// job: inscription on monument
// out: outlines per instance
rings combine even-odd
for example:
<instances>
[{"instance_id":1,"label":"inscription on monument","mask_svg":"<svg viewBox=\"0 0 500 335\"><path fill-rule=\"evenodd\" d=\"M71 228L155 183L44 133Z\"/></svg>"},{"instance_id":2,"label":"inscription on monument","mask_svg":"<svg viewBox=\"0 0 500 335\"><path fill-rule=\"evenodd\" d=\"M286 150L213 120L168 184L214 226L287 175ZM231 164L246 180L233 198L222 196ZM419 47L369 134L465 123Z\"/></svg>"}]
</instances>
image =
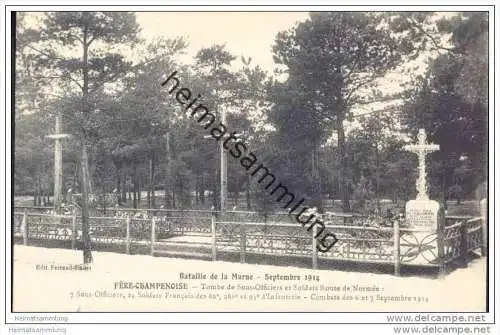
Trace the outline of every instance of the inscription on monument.
<instances>
[{"instance_id":1,"label":"inscription on monument","mask_svg":"<svg viewBox=\"0 0 500 335\"><path fill-rule=\"evenodd\" d=\"M438 218L439 208L439 204L437 201L429 200L422 201L416 200L410 200L406 205L406 220L410 227L420 229L430 230L432 231L437 229Z\"/></svg>"}]
</instances>

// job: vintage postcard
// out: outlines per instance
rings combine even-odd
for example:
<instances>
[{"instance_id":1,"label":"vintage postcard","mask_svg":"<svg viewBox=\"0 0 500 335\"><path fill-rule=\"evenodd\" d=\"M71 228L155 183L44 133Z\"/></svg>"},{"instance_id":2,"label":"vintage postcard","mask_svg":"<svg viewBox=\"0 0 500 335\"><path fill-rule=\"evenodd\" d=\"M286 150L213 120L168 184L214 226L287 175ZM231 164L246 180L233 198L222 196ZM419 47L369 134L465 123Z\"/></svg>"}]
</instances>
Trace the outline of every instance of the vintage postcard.
<instances>
[{"instance_id":1,"label":"vintage postcard","mask_svg":"<svg viewBox=\"0 0 500 335\"><path fill-rule=\"evenodd\" d=\"M11 323L58 323L85 322L86 313L102 313L99 322L127 323L147 315L155 322L164 317L181 322L177 313L209 313L242 319L250 313L279 312L273 322L330 322L463 325L458 333L492 333L494 302L493 158L489 154L493 140L493 7L341 7L228 7L218 8L121 7L7 8L7 54L11 63L10 125L12 190L6 205L11 218L6 222L7 268L6 314ZM440 326L423 332L442 332L447 326Z\"/></svg>"}]
</instances>

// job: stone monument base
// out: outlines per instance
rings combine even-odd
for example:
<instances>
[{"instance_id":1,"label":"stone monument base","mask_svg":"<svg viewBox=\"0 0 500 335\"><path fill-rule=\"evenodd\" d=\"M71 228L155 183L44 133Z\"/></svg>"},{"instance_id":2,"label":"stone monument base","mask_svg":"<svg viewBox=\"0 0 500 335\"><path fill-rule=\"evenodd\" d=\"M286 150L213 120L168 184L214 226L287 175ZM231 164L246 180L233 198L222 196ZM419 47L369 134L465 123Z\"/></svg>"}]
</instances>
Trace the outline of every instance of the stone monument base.
<instances>
[{"instance_id":1,"label":"stone monument base","mask_svg":"<svg viewBox=\"0 0 500 335\"><path fill-rule=\"evenodd\" d=\"M438 225L440 205L439 202L432 200L411 200L406 203L405 212L406 216L406 220L410 228L421 229L428 231L437 231Z\"/></svg>"}]
</instances>

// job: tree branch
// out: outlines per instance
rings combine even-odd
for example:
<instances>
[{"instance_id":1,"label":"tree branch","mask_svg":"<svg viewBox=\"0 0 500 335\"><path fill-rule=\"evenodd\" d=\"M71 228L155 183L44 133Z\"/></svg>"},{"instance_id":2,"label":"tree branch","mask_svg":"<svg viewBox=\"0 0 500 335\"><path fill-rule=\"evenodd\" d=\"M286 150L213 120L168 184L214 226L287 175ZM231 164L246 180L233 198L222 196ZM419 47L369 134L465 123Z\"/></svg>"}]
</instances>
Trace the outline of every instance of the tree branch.
<instances>
[{"instance_id":1,"label":"tree branch","mask_svg":"<svg viewBox=\"0 0 500 335\"><path fill-rule=\"evenodd\" d=\"M125 75L128 72L136 70L142 66L146 66L152 63L154 61L150 60L149 60L135 65L131 67L128 71L120 72L114 74L107 79L93 85L92 89L89 90L89 93L92 93L96 91L105 84L117 79L121 76Z\"/></svg>"},{"instance_id":2,"label":"tree branch","mask_svg":"<svg viewBox=\"0 0 500 335\"><path fill-rule=\"evenodd\" d=\"M67 34L70 36L71 36L81 43L83 44L83 40L78 36L74 34L70 33Z\"/></svg>"},{"instance_id":3,"label":"tree branch","mask_svg":"<svg viewBox=\"0 0 500 335\"><path fill-rule=\"evenodd\" d=\"M352 96L356 91L363 86L368 84L379 78L380 77L375 74L375 73L373 74L372 74L370 78L364 81L362 81L353 88L344 100L344 105L345 107L349 106L351 102L350 100Z\"/></svg>"},{"instance_id":4,"label":"tree branch","mask_svg":"<svg viewBox=\"0 0 500 335\"><path fill-rule=\"evenodd\" d=\"M367 112L362 113L354 115L353 118L356 118L368 115L376 114L386 112L394 112L400 110L401 107L399 106L390 106L390 107L374 110Z\"/></svg>"},{"instance_id":5,"label":"tree branch","mask_svg":"<svg viewBox=\"0 0 500 335\"><path fill-rule=\"evenodd\" d=\"M87 47L91 45L90 44L96 39L96 36L92 36L87 43ZM83 45L83 41L81 41L82 43Z\"/></svg>"},{"instance_id":6,"label":"tree branch","mask_svg":"<svg viewBox=\"0 0 500 335\"><path fill-rule=\"evenodd\" d=\"M433 36L421 26L411 18L408 18L409 23L413 25L415 27L429 39L437 50L444 50L450 52L454 54L458 54L459 53L455 50L456 49L443 47L436 39L434 36Z\"/></svg>"},{"instance_id":7,"label":"tree branch","mask_svg":"<svg viewBox=\"0 0 500 335\"><path fill-rule=\"evenodd\" d=\"M29 44L24 44L24 47L27 47L35 51L40 54L48 57L55 60L63 60L63 58L54 56L54 55L43 51L36 48Z\"/></svg>"},{"instance_id":8,"label":"tree branch","mask_svg":"<svg viewBox=\"0 0 500 335\"><path fill-rule=\"evenodd\" d=\"M37 79L68 79L74 83L81 89L83 88L81 84L69 74L65 74L67 75L55 76L37 76L32 78Z\"/></svg>"}]
</instances>

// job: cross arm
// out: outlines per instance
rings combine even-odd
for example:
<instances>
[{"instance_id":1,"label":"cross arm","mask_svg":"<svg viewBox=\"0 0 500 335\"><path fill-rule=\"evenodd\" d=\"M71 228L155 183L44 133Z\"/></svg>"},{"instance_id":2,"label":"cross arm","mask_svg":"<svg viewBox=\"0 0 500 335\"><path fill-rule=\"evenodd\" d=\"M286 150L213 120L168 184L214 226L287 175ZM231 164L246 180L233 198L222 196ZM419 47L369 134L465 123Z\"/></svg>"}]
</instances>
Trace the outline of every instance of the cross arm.
<instances>
[{"instance_id":1,"label":"cross arm","mask_svg":"<svg viewBox=\"0 0 500 335\"><path fill-rule=\"evenodd\" d=\"M46 138L58 140L56 139L62 139L71 137L71 135L69 134L53 134L49 135L46 135Z\"/></svg>"}]
</instances>

